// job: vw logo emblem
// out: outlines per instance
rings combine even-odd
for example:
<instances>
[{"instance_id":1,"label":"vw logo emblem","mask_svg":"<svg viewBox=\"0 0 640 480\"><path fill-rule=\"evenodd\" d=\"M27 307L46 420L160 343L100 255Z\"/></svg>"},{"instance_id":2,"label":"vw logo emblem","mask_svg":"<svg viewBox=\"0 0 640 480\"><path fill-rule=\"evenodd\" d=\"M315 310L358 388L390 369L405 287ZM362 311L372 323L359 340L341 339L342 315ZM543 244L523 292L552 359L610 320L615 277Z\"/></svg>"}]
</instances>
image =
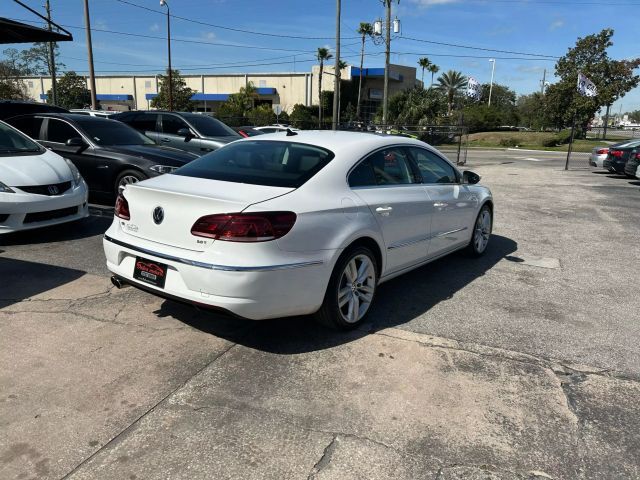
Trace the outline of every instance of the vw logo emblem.
<instances>
[{"instance_id":1,"label":"vw logo emblem","mask_svg":"<svg viewBox=\"0 0 640 480\"><path fill-rule=\"evenodd\" d=\"M164 211L162 207L159 206L154 209L153 213L153 217L154 223L158 225L162 223L164 218Z\"/></svg>"},{"instance_id":2,"label":"vw logo emblem","mask_svg":"<svg viewBox=\"0 0 640 480\"><path fill-rule=\"evenodd\" d=\"M50 195L55 195L59 194L59 188L55 185L51 185L47 187L47 188Z\"/></svg>"}]
</instances>

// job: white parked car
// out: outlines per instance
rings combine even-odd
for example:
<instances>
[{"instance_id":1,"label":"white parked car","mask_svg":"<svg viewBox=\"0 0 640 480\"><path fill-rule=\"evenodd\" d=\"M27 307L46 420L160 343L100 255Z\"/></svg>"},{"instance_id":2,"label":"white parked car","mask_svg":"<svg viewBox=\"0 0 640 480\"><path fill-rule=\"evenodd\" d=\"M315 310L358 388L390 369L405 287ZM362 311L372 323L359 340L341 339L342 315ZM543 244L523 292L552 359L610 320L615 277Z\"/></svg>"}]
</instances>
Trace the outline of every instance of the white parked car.
<instances>
[{"instance_id":1,"label":"white parked car","mask_svg":"<svg viewBox=\"0 0 640 480\"><path fill-rule=\"evenodd\" d=\"M603 165L604 159L605 161L607 157L609 152L609 146L603 146L599 147L592 148L592 153L589 160L589 165L599 168L604 168Z\"/></svg>"},{"instance_id":2,"label":"white parked car","mask_svg":"<svg viewBox=\"0 0 640 480\"><path fill-rule=\"evenodd\" d=\"M254 127L255 129L263 132L264 133L270 133L285 132L288 130L298 132L301 130L286 125L280 124L274 124L274 125Z\"/></svg>"},{"instance_id":3,"label":"white parked car","mask_svg":"<svg viewBox=\"0 0 640 480\"><path fill-rule=\"evenodd\" d=\"M71 109L70 112L72 113L84 115L104 118L108 118L113 115L121 112L116 111L102 110L82 109Z\"/></svg>"},{"instance_id":4,"label":"white parked car","mask_svg":"<svg viewBox=\"0 0 640 480\"><path fill-rule=\"evenodd\" d=\"M88 216L88 192L87 187L78 170L70 161L49 150L44 148L14 128L0 121L0 234L52 225L77 220Z\"/></svg>"},{"instance_id":5,"label":"white parked car","mask_svg":"<svg viewBox=\"0 0 640 480\"><path fill-rule=\"evenodd\" d=\"M447 159L429 145L413 139L352 132L306 131L290 135L274 134L244 139L227 145L169 174L127 186L117 200L114 222L104 236L104 248L113 283L118 286L128 283L165 297L220 308L251 320L316 313L321 322L337 328L350 328L361 322L371 307L378 284L466 246L472 254L481 255L487 247L492 229L493 202L490 190L476 184L480 177L472 172L460 173Z\"/></svg>"}]
</instances>

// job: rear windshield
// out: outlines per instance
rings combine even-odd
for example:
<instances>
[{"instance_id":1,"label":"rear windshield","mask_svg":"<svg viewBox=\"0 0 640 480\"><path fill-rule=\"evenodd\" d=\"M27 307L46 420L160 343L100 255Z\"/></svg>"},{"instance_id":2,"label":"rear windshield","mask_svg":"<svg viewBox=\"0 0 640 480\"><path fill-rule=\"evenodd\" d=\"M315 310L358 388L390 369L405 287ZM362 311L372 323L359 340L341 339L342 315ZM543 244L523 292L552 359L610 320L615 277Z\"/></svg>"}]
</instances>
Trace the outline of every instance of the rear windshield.
<instances>
[{"instance_id":1,"label":"rear windshield","mask_svg":"<svg viewBox=\"0 0 640 480\"><path fill-rule=\"evenodd\" d=\"M108 119L99 120L93 117L89 117L89 119L76 121L90 138L99 145L152 145L156 143L128 125L120 122Z\"/></svg>"},{"instance_id":2,"label":"rear windshield","mask_svg":"<svg viewBox=\"0 0 640 480\"><path fill-rule=\"evenodd\" d=\"M207 115L195 114L184 114L183 116L191 123L200 134L204 136L221 137L227 136L236 137L240 136L232 129L220 121Z\"/></svg>"},{"instance_id":3,"label":"rear windshield","mask_svg":"<svg viewBox=\"0 0 640 480\"><path fill-rule=\"evenodd\" d=\"M174 174L222 181L279 187L298 188L311 178L333 159L334 153L319 147L298 143L282 141L270 141L248 140L230 144L189 163L177 170Z\"/></svg>"}]
</instances>

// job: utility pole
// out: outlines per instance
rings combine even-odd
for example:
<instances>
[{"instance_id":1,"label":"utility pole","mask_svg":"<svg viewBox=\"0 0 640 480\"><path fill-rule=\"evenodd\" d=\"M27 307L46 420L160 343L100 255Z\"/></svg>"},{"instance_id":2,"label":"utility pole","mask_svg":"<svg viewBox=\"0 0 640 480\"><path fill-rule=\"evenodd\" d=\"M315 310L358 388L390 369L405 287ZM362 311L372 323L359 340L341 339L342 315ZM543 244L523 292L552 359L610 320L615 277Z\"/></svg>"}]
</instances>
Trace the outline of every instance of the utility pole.
<instances>
[{"instance_id":1,"label":"utility pole","mask_svg":"<svg viewBox=\"0 0 640 480\"><path fill-rule=\"evenodd\" d=\"M543 75L541 83L541 95L544 95L546 78L546 69L544 69L543 74Z\"/></svg>"},{"instance_id":2,"label":"utility pole","mask_svg":"<svg viewBox=\"0 0 640 480\"><path fill-rule=\"evenodd\" d=\"M171 46L170 23L170 10L169 5L166 0L160 0L160 6L167 6L167 36L168 58L168 81L169 111L173 111L173 88L172 77L171 54Z\"/></svg>"},{"instance_id":3,"label":"utility pole","mask_svg":"<svg viewBox=\"0 0 640 480\"><path fill-rule=\"evenodd\" d=\"M91 32L89 8L89 0L84 0L84 8L85 26L86 32L88 53L89 75L90 86L91 102L91 108L96 111L97 108L96 87L95 82L94 65L93 58L92 45Z\"/></svg>"},{"instance_id":4,"label":"utility pole","mask_svg":"<svg viewBox=\"0 0 640 480\"><path fill-rule=\"evenodd\" d=\"M336 0L336 43L335 56L334 79L333 113L332 124L332 129L337 131L339 119L339 102L341 78L340 61L340 28L341 6L341 0Z\"/></svg>"},{"instance_id":5,"label":"utility pole","mask_svg":"<svg viewBox=\"0 0 640 480\"><path fill-rule=\"evenodd\" d=\"M55 57L54 42L48 42L49 58L49 67L52 83L52 94L51 103L55 105L57 102L57 89L56 80ZM47 14L48 26L48 30L52 31L51 17L49 0L46 0L45 7Z\"/></svg>"},{"instance_id":6,"label":"utility pole","mask_svg":"<svg viewBox=\"0 0 640 480\"><path fill-rule=\"evenodd\" d=\"M394 0L384 0L386 8L386 20L385 43L385 68L384 73L383 96L383 116L382 120L383 126L386 130L388 120L389 80L390 56L391 30L391 2Z\"/></svg>"},{"instance_id":7,"label":"utility pole","mask_svg":"<svg viewBox=\"0 0 640 480\"><path fill-rule=\"evenodd\" d=\"M492 91L494 75L495 67L495 59L489 59L489 63L490 61L492 64L492 68L490 85L490 89L488 101L488 105L490 108L491 103Z\"/></svg>"}]
</instances>

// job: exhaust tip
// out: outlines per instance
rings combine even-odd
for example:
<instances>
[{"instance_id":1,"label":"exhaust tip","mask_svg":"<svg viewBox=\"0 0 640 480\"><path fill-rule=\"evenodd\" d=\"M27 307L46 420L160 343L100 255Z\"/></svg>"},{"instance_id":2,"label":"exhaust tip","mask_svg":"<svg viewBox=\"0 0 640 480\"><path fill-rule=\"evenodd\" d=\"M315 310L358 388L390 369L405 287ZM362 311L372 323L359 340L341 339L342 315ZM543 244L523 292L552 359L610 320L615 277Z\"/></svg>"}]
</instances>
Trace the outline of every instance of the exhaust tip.
<instances>
[{"instance_id":1,"label":"exhaust tip","mask_svg":"<svg viewBox=\"0 0 640 480\"><path fill-rule=\"evenodd\" d=\"M122 280L115 276L111 276L110 278L111 282L116 288L120 289L127 285L122 281Z\"/></svg>"}]
</instances>

